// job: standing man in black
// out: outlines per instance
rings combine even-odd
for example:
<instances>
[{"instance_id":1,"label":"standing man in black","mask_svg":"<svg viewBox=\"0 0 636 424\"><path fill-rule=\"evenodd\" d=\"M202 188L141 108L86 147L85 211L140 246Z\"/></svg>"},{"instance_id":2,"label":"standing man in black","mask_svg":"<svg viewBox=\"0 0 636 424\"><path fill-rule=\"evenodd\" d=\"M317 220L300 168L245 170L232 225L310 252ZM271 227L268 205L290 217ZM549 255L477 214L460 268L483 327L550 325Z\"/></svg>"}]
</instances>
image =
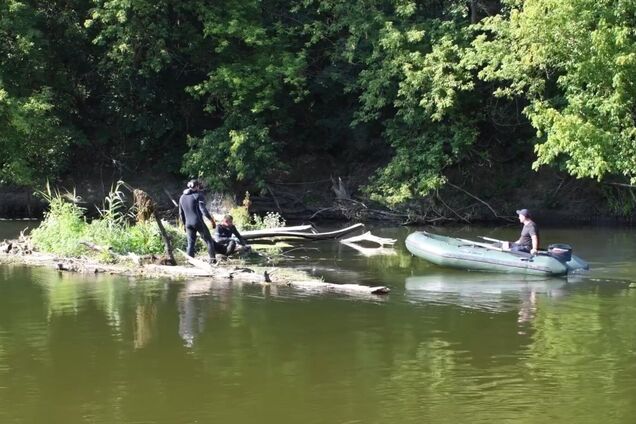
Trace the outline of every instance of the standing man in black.
<instances>
[{"instance_id":1,"label":"standing man in black","mask_svg":"<svg viewBox=\"0 0 636 424\"><path fill-rule=\"evenodd\" d=\"M179 211L181 220L185 227L187 238L187 247L186 251L189 256L194 257L197 232L200 234L207 246L208 250L209 260L211 264L216 264L214 242L211 236L210 232L203 219L204 215L211 223L213 228L217 227L214 219L205 206L205 199L202 190L202 186L201 182L195 179L188 182L188 188L184 191L179 200Z\"/></svg>"}]
</instances>

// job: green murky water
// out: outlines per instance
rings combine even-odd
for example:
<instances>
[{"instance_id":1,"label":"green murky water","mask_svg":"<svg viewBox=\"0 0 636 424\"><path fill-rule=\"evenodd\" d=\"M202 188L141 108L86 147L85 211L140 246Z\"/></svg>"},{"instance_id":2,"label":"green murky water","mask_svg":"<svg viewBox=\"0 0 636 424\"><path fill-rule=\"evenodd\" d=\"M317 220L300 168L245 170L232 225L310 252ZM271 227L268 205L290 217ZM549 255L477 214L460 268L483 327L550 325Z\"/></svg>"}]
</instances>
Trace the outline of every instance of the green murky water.
<instances>
[{"instance_id":1,"label":"green murky water","mask_svg":"<svg viewBox=\"0 0 636 424\"><path fill-rule=\"evenodd\" d=\"M0 267L0 423L472 423L476 422L545 423L633 423L636 416L636 289L628 289L625 280L636 279L636 232L631 229L543 229L545 242L568 241L593 267L589 273L562 279L542 279L446 271L409 256L403 247L403 239L413 228L373 229L375 234L400 238L396 255L368 257L334 242L308 243L289 253L289 262L332 281L390 285L392 292L387 298L359 297L232 284L130 280L123 278L61 274L51 270L13 266ZM510 239L517 235L518 227L503 229L455 228L442 231L465 236L482 235ZM0 239L16 229L0 222Z\"/></svg>"}]
</instances>

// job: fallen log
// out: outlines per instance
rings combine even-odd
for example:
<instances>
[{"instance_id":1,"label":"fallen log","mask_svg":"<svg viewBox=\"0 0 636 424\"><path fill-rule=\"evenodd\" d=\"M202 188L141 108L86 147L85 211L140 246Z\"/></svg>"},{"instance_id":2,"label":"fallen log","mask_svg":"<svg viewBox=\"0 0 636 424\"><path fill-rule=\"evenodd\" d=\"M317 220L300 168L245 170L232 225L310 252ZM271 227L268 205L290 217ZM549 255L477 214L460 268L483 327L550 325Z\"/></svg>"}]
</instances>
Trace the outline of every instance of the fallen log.
<instances>
[{"instance_id":1,"label":"fallen log","mask_svg":"<svg viewBox=\"0 0 636 424\"><path fill-rule=\"evenodd\" d=\"M207 262L191 257L181 250L179 251L189 263L202 272L199 276L205 276L230 279L234 281L249 282L254 284L269 285L280 285L307 290L314 290L335 292L354 295L355 294L365 294L382 295L390 293L390 289L385 286L369 286L354 284L339 284L329 283L319 280L303 280L297 281L293 276L288 278L277 276L277 272L265 270L261 273L257 273L250 269L245 267L241 268L237 267L229 270L219 267L211 266Z\"/></svg>"},{"instance_id":2,"label":"fallen log","mask_svg":"<svg viewBox=\"0 0 636 424\"><path fill-rule=\"evenodd\" d=\"M111 254L116 255L112 250L110 247L106 247L98 245L89 241L80 241L79 245L80 244L85 246L92 250L99 252L106 252Z\"/></svg>"},{"instance_id":3,"label":"fallen log","mask_svg":"<svg viewBox=\"0 0 636 424\"><path fill-rule=\"evenodd\" d=\"M360 246L354 243L343 242L341 243L357 251L364 256L369 257L373 256L388 255L396 255L397 253L393 248L377 247L369 248Z\"/></svg>"},{"instance_id":4,"label":"fallen log","mask_svg":"<svg viewBox=\"0 0 636 424\"><path fill-rule=\"evenodd\" d=\"M325 282L310 280L312 281L295 281L288 283L289 286L297 288L302 288L310 290L314 290L318 289L332 292L336 292L350 294L365 294L384 295L390 293L390 289L385 286L366 286L355 284L341 284L325 283Z\"/></svg>"},{"instance_id":5,"label":"fallen log","mask_svg":"<svg viewBox=\"0 0 636 424\"><path fill-rule=\"evenodd\" d=\"M176 250L181 253L185 258L188 263L197 268L206 271L212 272L213 268L212 267L208 262L201 260L195 258L190 256L184 251L180 249Z\"/></svg>"},{"instance_id":6,"label":"fallen log","mask_svg":"<svg viewBox=\"0 0 636 424\"><path fill-rule=\"evenodd\" d=\"M368 231L361 235L348 238L341 240L341 243L351 243L366 242L375 243L381 246L390 245L392 246L396 243L397 239L385 238L373 235Z\"/></svg>"},{"instance_id":7,"label":"fallen log","mask_svg":"<svg viewBox=\"0 0 636 424\"><path fill-rule=\"evenodd\" d=\"M243 237L248 240L252 240L262 238L280 237L291 238L300 238L312 240L321 240L337 238L350 233L360 228L364 227L365 224L359 223L342 229L329 232L319 233L308 233L292 231L272 231L262 230L262 232L256 235L252 234L242 233Z\"/></svg>"},{"instance_id":8,"label":"fallen log","mask_svg":"<svg viewBox=\"0 0 636 424\"><path fill-rule=\"evenodd\" d=\"M301 232L305 231L310 230L315 234L315 228L311 225L300 225L298 226L280 227L264 229L260 230L242 231L241 235L247 239L253 238L260 237L264 234L275 233L277 234L283 232Z\"/></svg>"}]
</instances>

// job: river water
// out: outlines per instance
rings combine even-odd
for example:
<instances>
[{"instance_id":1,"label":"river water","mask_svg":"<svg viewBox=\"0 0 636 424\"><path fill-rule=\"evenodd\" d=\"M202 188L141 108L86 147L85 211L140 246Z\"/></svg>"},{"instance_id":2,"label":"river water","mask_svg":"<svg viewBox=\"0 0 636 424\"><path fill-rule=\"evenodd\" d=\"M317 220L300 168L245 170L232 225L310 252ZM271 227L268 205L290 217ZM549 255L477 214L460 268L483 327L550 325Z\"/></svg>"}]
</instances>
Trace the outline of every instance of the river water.
<instances>
[{"instance_id":1,"label":"river water","mask_svg":"<svg viewBox=\"0 0 636 424\"><path fill-rule=\"evenodd\" d=\"M298 244L285 261L330 281L388 285L392 291L388 297L357 297L280 288L195 281L134 280L109 276L85 276L19 266L0 266L0 423L371 423L633 423L636 418L636 289L628 289L630 279L636 280L636 230L621 228L543 228L544 242L568 242L592 267L591 271L566 278L540 279L444 270L408 255L402 241L414 228L374 228L374 235L399 238L394 255L368 256L333 241ZM503 239L515 239L520 229L514 226L500 229L469 227L442 228L435 231L467 237L482 235ZM25 224L0 223L0 239L14 234Z\"/></svg>"}]
</instances>

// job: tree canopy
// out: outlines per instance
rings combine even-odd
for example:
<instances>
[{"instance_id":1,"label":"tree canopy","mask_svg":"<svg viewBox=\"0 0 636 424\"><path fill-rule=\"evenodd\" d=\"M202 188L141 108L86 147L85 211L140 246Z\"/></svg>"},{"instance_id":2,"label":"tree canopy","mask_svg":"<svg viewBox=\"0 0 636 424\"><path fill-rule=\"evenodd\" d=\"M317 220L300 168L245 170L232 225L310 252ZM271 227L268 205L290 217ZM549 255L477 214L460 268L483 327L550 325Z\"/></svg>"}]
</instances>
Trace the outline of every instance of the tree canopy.
<instances>
[{"instance_id":1,"label":"tree canopy","mask_svg":"<svg viewBox=\"0 0 636 424\"><path fill-rule=\"evenodd\" d=\"M525 158L523 167L555 166L576 177L619 177L636 184L636 85L636 0L474 0L470 1L350 0L248 0L237 2L118 0L0 0L0 182L29 184L60 175L76 163L90 161L110 163L134 169L153 166L207 179L219 188L239 182L258 187L278 173L298 166L299 155L327 154L355 163L370 161L381 165L365 189L371 197L392 205L423 195L444 184L448 170L460 164L484 161L494 149L511 148L536 153Z\"/></svg>"}]
</instances>

